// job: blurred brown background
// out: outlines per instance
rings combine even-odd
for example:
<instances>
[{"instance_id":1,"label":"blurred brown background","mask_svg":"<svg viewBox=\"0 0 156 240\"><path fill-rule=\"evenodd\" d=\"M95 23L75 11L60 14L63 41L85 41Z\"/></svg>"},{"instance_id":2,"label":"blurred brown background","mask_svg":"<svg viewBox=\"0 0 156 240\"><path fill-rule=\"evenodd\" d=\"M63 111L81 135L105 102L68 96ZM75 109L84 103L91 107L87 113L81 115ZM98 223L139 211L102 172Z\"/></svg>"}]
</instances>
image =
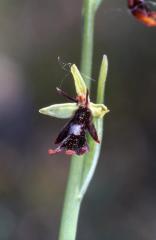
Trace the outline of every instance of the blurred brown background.
<instances>
[{"instance_id":1,"label":"blurred brown background","mask_svg":"<svg viewBox=\"0 0 156 240\"><path fill-rule=\"evenodd\" d=\"M1 0L0 5L0 240L53 240L57 239L61 211L70 161L65 155L48 156L47 149L52 146L55 138L65 122L65 120L51 119L38 113L39 108L65 100L57 95L55 88L60 86L74 96L71 77L66 72L62 70L57 61L57 56L61 57L64 61L76 63L79 67L80 60L82 23L81 18L81 1L47 0L41 1L33 0L17 0L13 1ZM152 240L156 238L156 169L155 148L156 118L155 97L156 93L156 28L149 28L136 21L127 10L126 0L105 0L98 13L96 20L93 79L97 79L102 55L107 53L109 61L109 70L106 93L106 104L111 111L105 118L105 130L101 157L93 180L82 205L77 240L95 239L112 240ZM96 90L96 81L92 81L93 94Z\"/></svg>"}]
</instances>

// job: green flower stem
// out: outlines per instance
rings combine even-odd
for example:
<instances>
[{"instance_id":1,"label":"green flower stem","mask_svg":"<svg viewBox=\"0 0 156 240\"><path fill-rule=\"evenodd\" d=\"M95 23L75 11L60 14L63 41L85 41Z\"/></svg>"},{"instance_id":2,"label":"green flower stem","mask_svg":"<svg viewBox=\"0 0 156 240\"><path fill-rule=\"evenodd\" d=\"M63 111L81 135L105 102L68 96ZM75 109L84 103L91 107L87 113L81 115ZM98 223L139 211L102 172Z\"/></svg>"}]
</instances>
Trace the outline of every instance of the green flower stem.
<instances>
[{"instance_id":1,"label":"green flower stem","mask_svg":"<svg viewBox=\"0 0 156 240\"><path fill-rule=\"evenodd\" d=\"M79 187L81 179L81 174L83 166L83 157L74 156L72 159L69 174L67 186L64 203L63 212L61 222L59 237L59 240L73 240L76 238L77 226L78 219L81 202L82 198L79 198Z\"/></svg>"},{"instance_id":2,"label":"green flower stem","mask_svg":"<svg viewBox=\"0 0 156 240\"><path fill-rule=\"evenodd\" d=\"M103 133L103 118L95 118L94 121L95 126L97 130L98 135L101 142L100 143L100 144L95 143L91 137L89 135L88 140L88 141L90 148L90 152L84 157L85 159L84 160L82 174L82 179L80 192L80 196L83 197L86 192L89 185L91 181L95 171L98 161L100 153L102 141ZM102 61L99 75L97 91L97 99L96 103L103 103L104 97L105 88L108 68L108 62L107 57L108 56L104 55Z\"/></svg>"},{"instance_id":3,"label":"green flower stem","mask_svg":"<svg viewBox=\"0 0 156 240\"><path fill-rule=\"evenodd\" d=\"M75 240L76 238L77 226L79 214L80 206L85 192L88 186L90 181L89 180L85 186L83 183L84 171L85 167L84 163L86 160L85 156L78 157L80 156L74 156L71 161L71 165L69 175L65 197L63 211L61 221L59 236L59 240ZM94 22L95 14L97 9L101 2L101 0L84 0L83 10L84 20L83 38L82 47L81 71L81 72L89 77L91 76L92 63L93 49L93 44ZM86 80L87 87L90 89L90 77ZM101 127L97 127L100 129L99 134L102 133ZM92 163L93 152L90 159ZM95 155L99 157L99 153ZM100 123L98 122L95 124L97 125ZM92 176L93 174L94 171L92 171ZM102 122L101 119L100 126Z\"/></svg>"},{"instance_id":4,"label":"green flower stem","mask_svg":"<svg viewBox=\"0 0 156 240\"><path fill-rule=\"evenodd\" d=\"M84 0L83 5L82 13L83 15L84 23L83 28L82 45L81 64L80 68L82 73L86 75L87 77L85 81L87 85L88 89L90 89L91 82L89 77L91 77L92 67L93 50L94 32L94 25L96 12L98 8L102 2L102 0Z\"/></svg>"},{"instance_id":5,"label":"green flower stem","mask_svg":"<svg viewBox=\"0 0 156 240\"><path fill-rule=\"evenodd\" d=\"M89 153L84 158L82 174L81 182L81 186L79 194L79 197L82 198L85 194L91 181L95 171L99 157L101 148L101 143L99 144L95 143L91 138L92 137L88 137L88 141L90 149ZM95 127L96 127L99 138L102 139L102 135L103 119L96 119L94 122Z\"/></svg>"},{"instance_id":6,"label":"green flower stem","mask_svg":"<svg viewBox=\"0 0 156 240\"><path fill-rule=\"evenodd\" d=\"M95 0L84 0L83 11L84 21L82 41L82 49L81 62L81 66L80 68L82 73L89 77L87 78L86 79L86 83L89 90L90 88L90 80L92 67L93 49L93 42L94 28L95 10Z\"/></svg>"}]
</instances>

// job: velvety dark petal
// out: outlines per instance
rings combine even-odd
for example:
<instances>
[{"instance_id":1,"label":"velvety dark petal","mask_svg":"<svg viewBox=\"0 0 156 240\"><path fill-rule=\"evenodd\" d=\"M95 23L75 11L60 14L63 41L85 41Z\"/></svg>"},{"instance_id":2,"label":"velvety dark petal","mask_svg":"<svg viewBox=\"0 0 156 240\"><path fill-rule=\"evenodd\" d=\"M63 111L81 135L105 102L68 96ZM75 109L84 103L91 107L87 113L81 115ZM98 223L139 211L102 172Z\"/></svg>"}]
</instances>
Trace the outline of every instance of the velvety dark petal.
<instances>
[{"instance_id":1,"label":"velvety dark petal","mask_svg":"<svg viewBox=\"0 0 156 240\"><path fill-rule=\"evenodd\" d=\"M59 134L55 141L55 144L59 144L60 143L66 138L67 138L67 137L69 133L71 121L67 123L63 128Z\"/></svg>"},{"instance_id":2,"label":"velvety dark petal","mask_svg":"<svg viewBox=\"0 0 156 240\"><path fill-rule=\"evenodd\" d=\"M75 150L75 151L80 148L83 147L86 141L85 136L81 135L83 136L79 135L77 136L73 134L69 135L63 142L62 141L61 148L63 148L67 150Z\"/></svg>"},{"instance_id":3,"label":"velvety dark petal","mask_svg":"<svg viewBox=\"0 0 156 240\"><path fill-rule=\"evenodd\" d=\"M82 128L82 131L80 135L70 134L63 140L59 147L60 149L65 151L66 154L75 154L73 153L80 155L88 151L88 146L86 141L85 132Z\"/></svg>"},{"instance_id":4,"label":"velvety dark petal","mask_svg":"<svg viewBox=\"0 0 156 240\"><path fill-rule=\"evenodd\" d=\"M55 141L55 144L59 144L59 145L56 149L52 150L52 149L49 150L49 154L55 154L61 152L63 152L68 155L75 155L73 154L81 155L88 152L89 148L86 139L86 130L89 130L88 131L94 140L99 143L99 141L97 133L94 125L92 121L92 115L91 111L88 107L89 101L89 95L87 90L86 92L86 97L85 106L79 106L75 113L73 117L64 127L59 134ZM67 94L61 90L59 89L58 88L58 92L62 95L66 96Z\"/></svg>"},{"instance_id":5,"label":"velvety dark petal","mask_svg":"<svg viewBox=\"0 0 156 240\"><path fill-rule=\"evenodd\" d=\"M96 129L93 123L93 122L90 121L87 126L87 129L90 134L94 140L98 143L100 143L100 141L98 137Z\"/></svg>"},{"instance_id":6,"label":"velvety dark petal","mask_svg":"<svg viewBox=\"0 0 156 240\"><path fill-rule=\"evenodd\" d=\"M78 154L76 155L83 155L83 154L88 152L89 150L88 144L86 142L86 145L79 149L78 149L76 153Z\"/></svg>"}]
</instances>

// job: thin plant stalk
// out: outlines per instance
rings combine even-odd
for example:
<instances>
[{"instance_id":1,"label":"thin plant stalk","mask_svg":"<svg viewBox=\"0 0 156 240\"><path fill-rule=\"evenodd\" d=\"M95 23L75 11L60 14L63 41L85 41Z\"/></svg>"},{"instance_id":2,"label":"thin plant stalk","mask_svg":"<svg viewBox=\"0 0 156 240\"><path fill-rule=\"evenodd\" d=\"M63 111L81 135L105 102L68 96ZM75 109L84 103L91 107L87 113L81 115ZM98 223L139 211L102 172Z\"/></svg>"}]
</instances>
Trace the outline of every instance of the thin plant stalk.
<instances>
[{"instance_id":1,"label":"thin plant stalk","mask_svg":"<svg viewBox=\"0 0 156 240\"><path fill-rule=\"evenodd\" d=\"M68 179L62 215L59 236L59 240L76 240L77 227L80 209L81 204L84 194L80 194L83 187L83 180L82 182L83 176L85 156L72 156ZM102 0L84 0L83 7L84 26L83 31L82 51L81 66L81 72L85 74L89 77L91 76L92 65L93 47L94 20L96 11ZM90 77L86 81L87 87L90 88Z\"/></svg>"},{"instance_id":2,"label":"thin plant stalk","mask_svg":"<svg viewBox=\"0 0 156 240\"><path fill-rule=\"evenodd\" d=\"M77 231L77 225L79 213L81 202L82 199L78 197L79 195L79 187L81 179L81 174L83 166L83 157L74 156L71 161L70 170L69 169L69 174L65 196L63 211L61 221L59 236L59 240L75 240Z\"/></svg>"},{"instance_id":3,"label":"thin plant stalk","mask_svg":"<svg viewBox=\"0 0 156 240\"><path fill-rule=\"evenodd\" d=\"M91 81L90 80L92 68L93 50L94 31L95 10L94 3L96 1L89 0L84 0L83 8L82 10L82 14L84 14L84 24L83 28L82 45L81 64L80 68L81 72L88 76L85 80L88 89L90 89L90 85Z\"/></svg>"}]
</instances>

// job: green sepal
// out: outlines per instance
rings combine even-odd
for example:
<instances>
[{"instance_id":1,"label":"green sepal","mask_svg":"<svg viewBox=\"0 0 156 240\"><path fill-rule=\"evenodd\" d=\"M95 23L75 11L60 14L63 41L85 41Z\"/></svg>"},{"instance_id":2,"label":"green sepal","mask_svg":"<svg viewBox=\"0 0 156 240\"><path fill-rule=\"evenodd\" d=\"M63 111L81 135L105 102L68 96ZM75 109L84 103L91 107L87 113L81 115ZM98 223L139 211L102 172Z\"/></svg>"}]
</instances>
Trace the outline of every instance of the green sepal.
<instances>
[{"instance_id":1,"label":"green sepal","mask_svg":"<svg viewBox=\"0 0 156 240\"><path fill-rule=\"evenodd\" d=\"M74 79L76 92L78 96L84 96L82 95L86 96L86 94L87 90L86 85L76 65L74 63L71 67L71 72L73 76Z\"/></svg>"},{"instance_id":2,"label":"green sepal","mask_svg":"<svg viewBox=\"0 0 156 240\"><path fill-rule=\"evenodd\" d=\"M74 115L75 111L78 109L78 105L75 103L63 103L61 104L56 104L43 108L40 109L39 112L45 115L47 115L53 117L65 119L70 118Z\"/></svg>"},{"instance_id":3,"label":"green sepal","mask_svg":"<svg viewBox=\"0 0 156 240\"><path fill-rule=\"evenodd\" d=\"M103 104L95 104L91 102L90 103L90 109L92 113L93 117L100 118L102 118L105 114L109 112L109 109Z\"/></svg>"}]
</instances>

